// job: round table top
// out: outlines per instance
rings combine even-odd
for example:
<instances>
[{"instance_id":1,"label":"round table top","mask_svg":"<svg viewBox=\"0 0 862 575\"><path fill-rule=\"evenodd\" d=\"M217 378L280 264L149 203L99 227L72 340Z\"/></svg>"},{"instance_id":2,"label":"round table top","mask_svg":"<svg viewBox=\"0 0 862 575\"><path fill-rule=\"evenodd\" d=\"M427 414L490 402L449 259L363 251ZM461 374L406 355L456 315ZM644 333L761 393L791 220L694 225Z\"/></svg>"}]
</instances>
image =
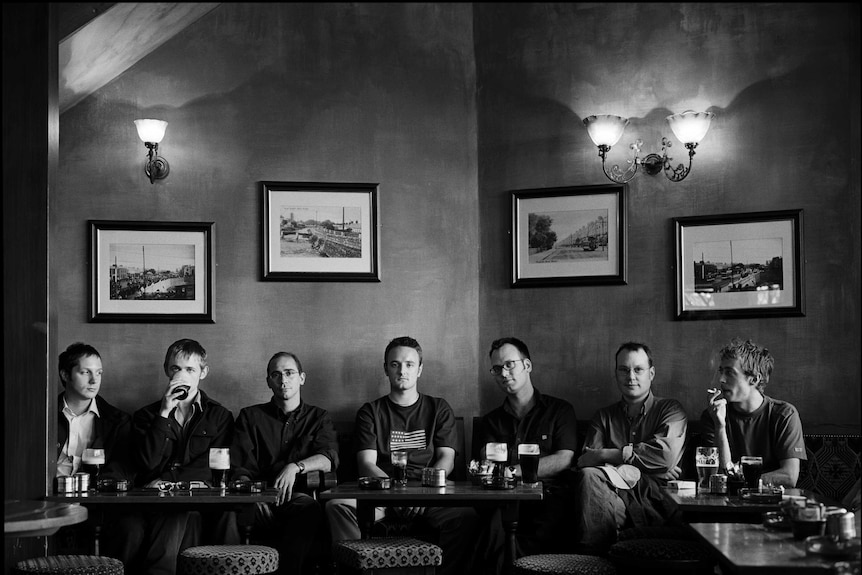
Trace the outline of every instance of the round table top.
<instances>
[{"instance_id":1,"label":"round table top","mask_svg":"<svg viewBox=\"0 0 862 575\"><path fill-rule=\"evenodd\" d=\"M51 535L57 532L60 527L85 522L88 516L87 509L79 504L29 500L24 501L14 500L5 500L4 528L5 536L18 537L40 536Z\"/></svg>"}]
</instances>

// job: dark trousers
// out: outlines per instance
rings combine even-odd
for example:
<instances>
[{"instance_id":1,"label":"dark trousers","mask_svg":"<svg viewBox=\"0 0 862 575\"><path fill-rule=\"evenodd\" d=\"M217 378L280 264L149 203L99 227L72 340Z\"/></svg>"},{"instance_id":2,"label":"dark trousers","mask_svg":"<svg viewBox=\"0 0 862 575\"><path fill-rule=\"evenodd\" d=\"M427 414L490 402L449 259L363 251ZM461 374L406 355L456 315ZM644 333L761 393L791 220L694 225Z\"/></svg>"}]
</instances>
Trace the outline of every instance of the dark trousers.
<instances>
[{"instance_id":1,"label":"dark trousers","mask_svg":"<svg viewBox=\"0 0 862 575\"><path fill-rule=\"evenodd\" d=\"M201 515L196 512L181 512L179 513L134 513L111 519L110 529L103 531L105 544L105 554L119 559L124 563L126 575L175 575L178 554L183 550L200 544L202 529Z\"/></svg>"},{"instance_id":2,"label":"dark trousers","mask_svg":"<svg viewBox=\"0 0 862 575\"><path fill-rule=\"evenodd\" d=\"M279 553L279 573L292 574L311 573L314 569L312 557L315 551L323 548L315 549L315 545L324 539L328 540L329 535L324 529L324 514L322 506L307 494L295 492L290 501L280 506L273 504L259 504L255 519L254 538L272 542Z\"/></svg>"},{"instance_id":3,"label":"dark trousers","mask_svg":"<svg viewBox=\"0 0 862 575\"><path fill-rule=\"evenodd\" d=\"M438 535L437 544L441 547L443 554L443 563L437 572L441 575L461 575L469 573L476 547L478 527L480 523L478 515L474 509L463 507L427 507L423 515L417 517L415 521L420 527L424 524L433 529Z\"/></svg>"}]
</instances>

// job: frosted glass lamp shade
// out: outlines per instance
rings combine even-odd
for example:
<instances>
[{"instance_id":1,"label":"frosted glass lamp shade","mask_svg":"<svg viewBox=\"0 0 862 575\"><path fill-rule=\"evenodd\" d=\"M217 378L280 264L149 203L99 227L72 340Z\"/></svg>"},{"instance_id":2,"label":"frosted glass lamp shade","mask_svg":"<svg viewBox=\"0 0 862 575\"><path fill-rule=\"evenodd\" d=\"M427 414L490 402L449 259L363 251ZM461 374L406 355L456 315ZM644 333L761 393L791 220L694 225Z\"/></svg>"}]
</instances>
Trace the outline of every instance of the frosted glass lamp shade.
<instances>
[{"instance_id":1,"label":"frosted glass lamp shade","mask_svg":"<svg viewBox=\"0 0 862 575\"><path fill-rule=\"evenodd\" d=\"M709 112L699 112L687 111L682 113L672 115L667 117L668 124L678 140L684 144L696 144L700 142L706 134L710 126L711 121L714 117L714 114Z\"/></svg>"},{"instance_id":2,"label":"frosted glass lamp shade","mask_svg":"<svg viewBox=\"0 0 862 575\"><path fill-rule=\"evenodd\" d=\"M143 142L160 143L164 136L168 122L154 119L139 119L134 121L140 138Z\"/></svg>"},{"instance_id":3,"label":"frosted glass lamp shade","mask_svg":"<svg viewBox=\"0 0 862 575\"><path fill-rule=\"evenodd\" d=\"M625 128L629 124L629 119L614 115L591 115L583 120L590 136L596 146L606 146L610 147L616 144L621 138Z\"/></svg>"}]
</instances>

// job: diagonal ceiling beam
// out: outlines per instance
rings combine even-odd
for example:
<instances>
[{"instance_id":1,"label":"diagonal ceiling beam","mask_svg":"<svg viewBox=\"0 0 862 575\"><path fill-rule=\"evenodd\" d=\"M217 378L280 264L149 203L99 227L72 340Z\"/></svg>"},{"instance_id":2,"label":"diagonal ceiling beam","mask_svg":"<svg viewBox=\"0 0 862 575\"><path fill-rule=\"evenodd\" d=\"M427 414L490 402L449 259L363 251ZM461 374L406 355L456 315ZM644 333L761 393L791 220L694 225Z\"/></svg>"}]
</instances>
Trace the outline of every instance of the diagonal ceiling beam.
<instances>
[{"instance_id":1,"label":"diagonal ceiling beam","mask_svg":"<svg viewBox=\"0 0 862 575\"><path fill-rule=\"evenodd\" d=\"M59 82L60 110L61 114L124 72L148 54L219 5L221 3L117 3L61 41L59 48L60 77Z\"/></svg>"}]
</instances>

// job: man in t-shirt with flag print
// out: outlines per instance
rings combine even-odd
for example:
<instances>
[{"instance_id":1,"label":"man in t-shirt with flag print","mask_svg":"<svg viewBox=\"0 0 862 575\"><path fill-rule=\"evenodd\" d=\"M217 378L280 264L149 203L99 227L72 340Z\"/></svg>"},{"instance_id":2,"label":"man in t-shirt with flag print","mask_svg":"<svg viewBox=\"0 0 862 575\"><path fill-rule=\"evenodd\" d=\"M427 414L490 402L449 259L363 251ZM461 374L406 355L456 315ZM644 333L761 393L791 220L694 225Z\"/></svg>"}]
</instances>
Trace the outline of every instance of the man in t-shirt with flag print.
<instances>
[{"instance_id":1,"label":"man in t-shirt with flag print","mask_svg":"<svg viewBox=\"0 0 862 575\"><path fill-rule=\"evenodd\" d=\"M444 399L419 393L417 383L422 371L422 350L415 338L399 337L389 342L384 353L384 370L390 382L390 393L362 406L356 416L356 432L357 464L359 476L381 477L392 476L391 451L408 450L407 478L421 481L422 468L429 467L446 469L447 476L453 470L456 451L456 437L455 416L450 406ZM439 544L443 551L443 563L439 572L444 575L468 572L474 549L478 520L475 510L467 507L423 508L417 507L375 508L375 522L383 519L387 511L410 520L414 529L424 523L439 533ZM327 502L326 512L333 541L361 538L356 513L356 500L337 499Z\"/></svg>"}]
</instances>

